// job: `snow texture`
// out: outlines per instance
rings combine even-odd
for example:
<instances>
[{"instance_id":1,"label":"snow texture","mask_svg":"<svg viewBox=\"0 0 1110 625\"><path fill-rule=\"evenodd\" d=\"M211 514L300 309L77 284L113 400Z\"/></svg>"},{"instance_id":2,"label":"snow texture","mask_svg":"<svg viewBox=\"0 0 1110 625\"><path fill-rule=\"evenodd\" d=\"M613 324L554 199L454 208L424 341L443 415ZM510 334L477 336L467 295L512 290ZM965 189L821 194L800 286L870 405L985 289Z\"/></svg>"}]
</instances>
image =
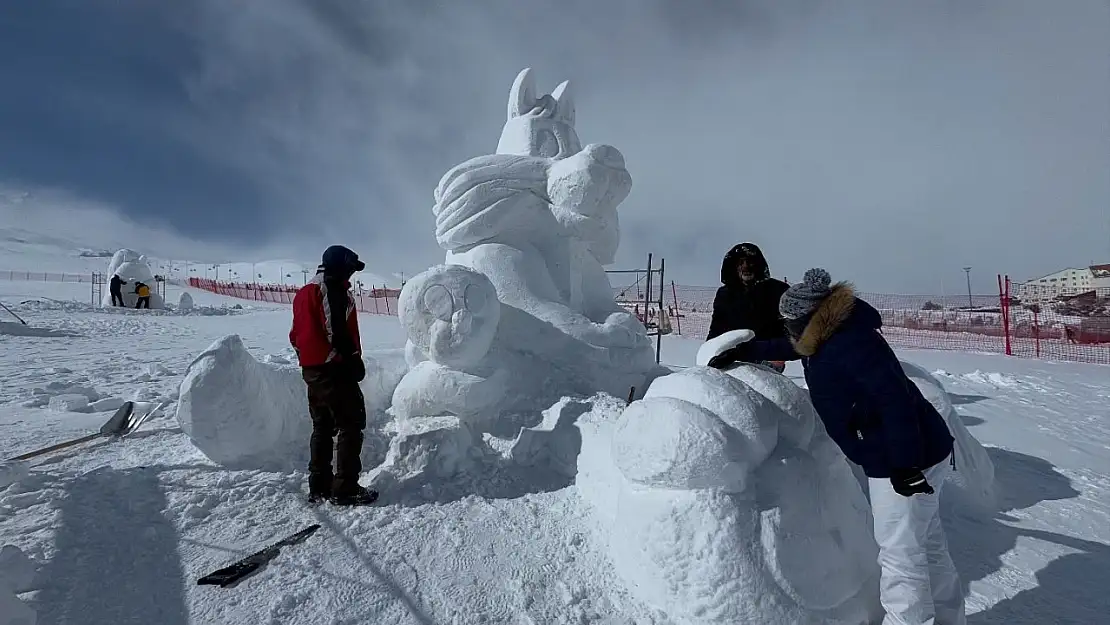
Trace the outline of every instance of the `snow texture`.
<instances>
[{"instance_id":1,"label":"snow texture","mask_svg":"<svg viewBox=\"0 0 1110 625\"><path fill-rule=\"evenodd\" d=\"M311 429L305 386L299 366L259 361L246 348L238 335L229 335L215 342L191 363L180 386L176 419L196 447L212 461L225 466L262 468L300 466L303 462ZM402 349L363 354L368 374L362 384L369 421L380 421L395 386L406 370Z\"/></svg>"},{"instance_id":2,"label":"snow texture","mask_svg":"<svg viewBox=\"0 0 1110 625\"><path fill-rule=\"evenodd\" d=\"M578 419L583 439L576 484L583 497L594 509L599 539L608 544L610 557L625 586L640 600L668 614L676 623L866 623L878 613L877 548L870 533L870 509L852 468L821 427L804 391L787 389L791 381L762 366L746 366L727 373L697 366L655 380L643 399L610 414L595 411Z\"/></svg>"},{"instance_id":3,"label":"snow texture","mask_svg":"<svg viewBox=\"0 0 1110 625\"><path fill-rule=\"evenodd\" d=\"M398 417L455 415L476 426L474 414L485 413L488 420L506 412L542 410L563 395L590 394L601 389L621 397L659 373L645 328L632 314L617 305L602 265L613 262L620 236L617 208L631 190L631 179L619 150L609 145L581 145L574 128L575 108L567 82L548 95L538 96L530 69L520 72L510 91L507 119L496 154L473 158L446 172L435 191L436 240L447 252L446 265L432 268L407 283L401 294L400 315L410 339L407 349L413 369L393 399ZM508 374L528 370L529 376Z\"/></svg>"},{"instance_id":4,"label":"snow texture","mask_svg":"<svg viewBox=\"0 0 1110 625\"><path fill-rule=\"evenodd\" d=\"M150 309L165 309L165 303L161 295L157 293L155 279L147 257L129 249L124 248L117 251L110 261L106 276L110 279L112 275L117 275L127 283L122 286L121 292L125 306L132 308L136 305L137 297L134 291L136 282L144 282L150 289ZM105 306L112 306L111 293L106 288L101 303Z\"/></svg>"},{"instance_id":5,"label":"snow texture","mask_svg":"<svg viewBox=\"0 0 1110 625\"><path fill-rule=\"evenodd\" d=\"M36 615L34 611L15 595L30 590L36 571L35 565L22 550L12 545L6 545L0 551L0 625L36 625Z\"/></svg>"},{"instance_id":6,"label":"snow texture","mask_svg":"<svg viewBox=\"0 0 1110 625\"><path fill-rule=\"evenodd\" d=\"M297 367L262 364L249 353L238 335L230 335L215 342L191 363L180 388L177 421L196 447L214 462L225 465L267 466L287 458L293 447L306 441L312 425L308 417L306 389Z\"/></svg>"}]
</instances>

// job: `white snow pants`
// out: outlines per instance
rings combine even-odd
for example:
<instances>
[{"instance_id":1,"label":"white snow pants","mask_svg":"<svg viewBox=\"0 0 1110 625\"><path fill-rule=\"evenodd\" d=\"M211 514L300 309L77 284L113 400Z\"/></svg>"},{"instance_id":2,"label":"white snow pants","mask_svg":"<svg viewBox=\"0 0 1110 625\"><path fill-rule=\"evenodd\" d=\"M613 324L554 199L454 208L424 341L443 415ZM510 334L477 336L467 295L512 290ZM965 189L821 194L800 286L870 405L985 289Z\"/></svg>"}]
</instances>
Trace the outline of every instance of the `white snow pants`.
<instances>
[{"instance_id":1,"label":"white snow pants","mask_svg":"<svg viewBox=\"0 0 1110 625\"><path fill-rule=\"evenodd\" d=\"M950 457L923 472L935 492L931 495L918 494L908 498L896 493L888 479L868 479L874 522L874 532L879 548L881 602L886 612L883 625L966 625L965 607L959 577L949 553L939 511L939 499L943 484L951 476L952 468Z\"/></svg>"}]
</instances>

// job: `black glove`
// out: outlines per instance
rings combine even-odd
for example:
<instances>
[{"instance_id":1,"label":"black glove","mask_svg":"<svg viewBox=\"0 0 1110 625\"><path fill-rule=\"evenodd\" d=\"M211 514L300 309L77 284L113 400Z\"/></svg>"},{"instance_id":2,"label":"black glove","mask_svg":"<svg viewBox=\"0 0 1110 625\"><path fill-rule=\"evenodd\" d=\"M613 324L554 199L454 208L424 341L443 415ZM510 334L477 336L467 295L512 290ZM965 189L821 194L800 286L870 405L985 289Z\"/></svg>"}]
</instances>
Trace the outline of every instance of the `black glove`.
<instances>
[{"instance_id":1,"label":"black glove","mask_svg":"<svg viewBox=\"0 0 1110 625\"><path fill-rule=\"evenodd\" d=\"M916 494L934 494L934 490L928 482L923 474L920 470L912 469L907 470L901 470L893 472L890 481L895 492L905 497L910 497Z\"/></svg>"},{"instance_id":2,"label":"black glove","mask_svg":"<svg viewBox=\"0 0 1110 625\"><path fill-rule=\"evenodd\" d=\"M354 380L354 381L359 382L364 381L366 374L365 363L359 355L353 355L344 359L349 372Z\"/></svg>"},{"instance_id":3,"label":"black glove","mask_svg":"<svg viewBox=\"0 0 1110 625\"><path fill-rule=\"evenodd\" d=\"M727 350L711 358L706 366L717 369L726 369L737 362L745 360L745 351L743 343Z\"/></svg>"}]
</instances>

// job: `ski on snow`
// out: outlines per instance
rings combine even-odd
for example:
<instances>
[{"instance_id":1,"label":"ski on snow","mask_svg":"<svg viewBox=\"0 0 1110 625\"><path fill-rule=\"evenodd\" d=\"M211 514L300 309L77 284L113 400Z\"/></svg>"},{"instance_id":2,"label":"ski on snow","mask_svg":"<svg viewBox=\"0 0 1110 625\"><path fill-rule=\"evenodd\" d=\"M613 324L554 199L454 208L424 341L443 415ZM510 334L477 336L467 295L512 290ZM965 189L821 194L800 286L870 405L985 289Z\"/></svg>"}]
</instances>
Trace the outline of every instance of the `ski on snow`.
<instances>
[{"instance_id":1,"label":"ski on snow","mask_svg":"<svg viewBox=\"0 0 1110 625\"><path fill-rule=\"evenodd\" d=\"M243 579L259 570L278 555L282 547L294 545L302 542L322 527L320 524L313 524L263 549L229 565L206 575L197 580L197 585L215 585L225 588L232 586Z\"/></svg>"}]
</instances>

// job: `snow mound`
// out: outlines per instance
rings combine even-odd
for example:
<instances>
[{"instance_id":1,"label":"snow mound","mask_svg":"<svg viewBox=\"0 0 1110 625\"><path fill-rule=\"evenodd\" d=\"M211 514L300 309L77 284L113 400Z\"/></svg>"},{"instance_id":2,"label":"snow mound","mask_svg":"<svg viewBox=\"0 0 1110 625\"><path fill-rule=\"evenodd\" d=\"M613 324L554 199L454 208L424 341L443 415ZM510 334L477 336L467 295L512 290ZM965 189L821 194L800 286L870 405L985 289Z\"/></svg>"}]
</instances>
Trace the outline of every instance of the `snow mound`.
<instances>
[{"instance_id":1,"label":"snow mound","mask_svg":"<svg viewBox=\"0 0 1110 625\"><path fill-rule=\"evenodd\" d=\"M191 295L187 292L182 292L178 304L178 312L187 313L194 311L194 301Z\"/></svg>"},{"instance_id":2,"label":"snow mound","mask_svg":"<svg viewBox=\"0 0 1110 625\"><path fill-rule=\"evenodd\" d=\"M311 432L311 421L308 415L307 391L298 365L261 362L248 352L238 335L230 335L215 342L192 361L180 386L176 419L194 445L212 461L226 466L259 468L286 467L303 461ZM401 349L364 354L367 376L361 385L366 401L368 418L380 420L396 385L407 369Z\"/></svg>"},{"instance_id":3,"label":"snow mound","mask_svg":"<svg viewBox=\"0 0 1110 625\"><path fill-rule=\"evenodd\" d=\"M125 306L133 308L137 301L137 296L134 291L136 282L144 282L151 289L150 304L150 309L165 309L165 303L162 297L156 291L156 285L155 278L147 258L132 250L124 248L114 254L108 266L107 275L109 279L116 274L127 283L122 288L122 295ZM101 305L108 307L112 306L111 293L106 289Z\"/></svg>"},{"instance_id":4,"label":"snow mound","mask_svg":"<svg viewBox=\"0 0 1110 625\"><path fill-rule=\"evenodd\" d=\"M11 544L0 549L0 625L35 625L37 618L35 612L17 597L17 593L29 591L36 572L36 566L23 551Z\"/></svg>"},{"instance_id":5,"label":"snow mound","mask_svg":"<svg viewBox=\"0 0 1110 625\"><path fill-rule=\"evenodd\" d=\"M298 368L269 365L259 362L247 350L238 335L230 335L215 342L191 363L180 386L177 419L181 427L199 450L215 463L232 466L284 464L295 445L306 443L311 429L311 422L308 416L306 390Z\"/></svg>"},{"instance_id":6,"label":"snow mound","mask_svg":"<svg viewBox=\"0 0 1110 625\"><path fill-rule=\"evenodd\" d=\"M610 558L630 593L680 623L811 623L864 624L881 612L878 603L878 566L868 504L853 470L819 423L804 391L788 389L789 380L764 367L746 366L727 373L698 366L654 380L643 399L625 407L620 403L578 417L581 442L576 487L592 509L599 539L608 545Z\"/></svg>"},{"instance_id":7,"label":"snow mound","mask_svg":"<svg viewBox=\"0 0 1110 625\"><path fill-rule=\"evenodd\" d=\"M954 439L956 470L950 479L950 485L956 486L964 495L960 502L973 505L983 511L994 512L998 504L993 462L983 445L970 433L941 382L926 370L914 364L902 361L902 367L906 374L917 386L925 397L944 418Z\"/></svg>"}]
</instances>

